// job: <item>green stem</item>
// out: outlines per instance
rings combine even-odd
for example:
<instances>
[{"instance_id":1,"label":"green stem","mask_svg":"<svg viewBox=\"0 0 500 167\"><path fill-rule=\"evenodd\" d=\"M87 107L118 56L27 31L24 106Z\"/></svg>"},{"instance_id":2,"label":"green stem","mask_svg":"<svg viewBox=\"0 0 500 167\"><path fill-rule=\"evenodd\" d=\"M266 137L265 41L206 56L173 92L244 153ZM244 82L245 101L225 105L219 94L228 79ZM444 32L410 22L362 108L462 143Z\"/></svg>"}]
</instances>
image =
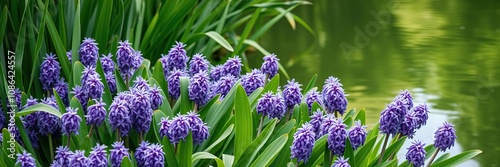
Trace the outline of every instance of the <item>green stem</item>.
<instances>
[{"instance_id":1,"label":"green stem","mask_svg":"<svg viewBox=\"0 0 500 167\"><path fill-rule=\"evenodd\" d=\"M383 144L383 145L381 153L379 159L378 164L381 164L382 162L383 157L384 155L388 140L390 135L388 134L387 133Z\"/></svg>"},{"instance_id":2,"label":"green stem","mask_svg":"<svg viewBox=\"0 0 500 167\"><path fill-rule=\"evenodd\" d=\"M48 135L49 145L49 149L50 153L51 161L54 161L54 150L52 140L52 135L50 132Z\"/></svg>"},{"instance_id":3,"label":"green stem","mask_svg":"<svg viewBox=\"0 0 500 167\"><path fill-rule=\"evenodd\" d=\"M71 135L69 134L68 133L67 144L68 148L70 148Z\"/></svg>"},{"instance_id":4,"label":"green stem","mask_svg":"<svg viewBox=\"0 0 500 167\"><path fill-rule=\"evenodd\" d=\"M119 127L116 132L116 135L117 141L121 141L121 135Z\"/></svg>"},{"instance_id":5,"label":"green stem","mask_svg":"<svg viewBox=\"0 0 500 167\"><path fill-rule=\"evenodd\" d=\"M143 140L143 132L139 132L139 142L140 144Z\"/></svg>"},{"instance_id":6,"label":"green stem","mask_svg":"<svg viewBox=\"0 0 500 167\"><path fill-rule=\"evenodd\" d=\"M193 110L196 114L198 111L198 106L195 102L193 106Z\"/></svg>"},{"instance_id":7,"label":"green stem","mask_svg":"<svg viewBox=\"0 0 500 167\"><path fill-rule=\"evenodd\" d=\"M431 165L433 161L436 157L440 150L438 147L435 152L433 154L426 167L430 167L430 165Z\"/></svg>"},{"instance_id":8,"label":"green stem","mask_svg":"<svg viewBox=\"0 0 500 167\"><path fill-rule=\"evenodd\" d=\"M285 121L289 121L291 113L291 109L292 111L293 109L294 108L287 110L286 114Z\"/></svg>"},{"instance_id":9,"label":"green stem","mask_svg":"<svg viewBox=\"0 0 500 167\"><path fill-rule=\"evenodd\" d=\"M128 89L130 84L129 83L128 79L129 80L128 75L127 74L125 77L126 88Z\"/></svg>"},{"instance_id":10,"label":"green stem","mask_svg":"<svg viewBox=\"0 0 500 167\"><path fill-rule=\"evenodd\" d=\"M91 125L89 132L89 134L87 135L90 139L91 138L94 126L95 125Z\"/></svg>"}]
</instances>

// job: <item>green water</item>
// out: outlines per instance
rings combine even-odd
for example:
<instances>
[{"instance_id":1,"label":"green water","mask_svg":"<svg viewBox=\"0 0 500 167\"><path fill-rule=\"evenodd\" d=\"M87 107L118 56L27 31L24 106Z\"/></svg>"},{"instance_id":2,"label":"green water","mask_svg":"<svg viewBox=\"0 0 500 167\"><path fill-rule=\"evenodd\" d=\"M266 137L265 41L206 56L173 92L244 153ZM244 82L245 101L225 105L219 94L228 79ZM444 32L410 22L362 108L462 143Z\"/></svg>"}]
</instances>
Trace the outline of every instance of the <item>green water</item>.
<instances>
[{"instance_id":1,"label":"green water","mask_svg":"<svg viewBox=\"0 0 500 167\"><path fill-rule=\"evenodd\" d=\"M318 74L318 87L330 75L340 78L348 94L349 108L367 108L369 120L369 126L378 121L379 113L401 89L409 89L413 94L416 104L426 103L430 108L430 118L426 126L418 131L415 139L422 140L427 144L432 144L435 130L445 121L451 122L456 125L458 141L449 152L454 155L463 150L480 149L484 152L478 157L459 166L500 166L500 104L500 1L493 0L469 1L465 0L443 1L420 0L416 1L392 1L334 0L314 1L315 5L298 7L294 12L310 24L317 36L312 35L302 26L298 25L294 31L285 20L270 30L260 42L269 51L277 54L290 75L305 85L314 74ZM249 58L252 67L259 66L261 55L253 54L254 58ZM397 157L403 158L410 143L408 141ZM382 15L376 18L373 13Z\"/></svg>"}]
</instances>

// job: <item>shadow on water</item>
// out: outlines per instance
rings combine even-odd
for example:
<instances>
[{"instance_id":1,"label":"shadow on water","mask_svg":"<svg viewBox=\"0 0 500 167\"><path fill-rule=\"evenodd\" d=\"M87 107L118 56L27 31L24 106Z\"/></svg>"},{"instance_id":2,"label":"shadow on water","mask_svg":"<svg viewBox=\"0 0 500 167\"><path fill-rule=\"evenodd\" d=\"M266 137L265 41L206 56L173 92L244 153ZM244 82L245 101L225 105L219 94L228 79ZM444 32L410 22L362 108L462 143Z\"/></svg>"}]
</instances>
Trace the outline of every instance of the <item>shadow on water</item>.
<instances>
[{"instance_id":1,"label":"shadow on water","mask_svg":"<svg viewBox=\"0 0 500 167\"><path fill-rule=\"evenodd\" d=\"M314 1L315 5L299 7L294 12L305 20L315 31L316 37L299 25L294 31L287 22L283 21L269 31L260 43L269 51L277 54L288 73L302 84L306 84L314 74L318 74L317 87L330 75L339 77L349 95L349 108L367 108L369 126L378 121L379 113L401 89L408 89L412 91L416 104L425 103L430 106L431 115L428 124L418 131L415 140L422 140L427 144L433 144L434 131L446 121L455 123L459 141L449 152L453 155L462 150L479 149L484 150L482 155L460 166L500 166L500 147L497 143L500 139L500 121L498 99L500 99L500 29L500 2L493 0L483 0L477 3L465 0L451 1L433 1L429 0L413 1L388 1L380 2L356 0L339 0L335 1ZM253 67L260 67L262 55L253 54L249 64ZM402 149L398 156L403 158L407 149ZM411 142L407 142L404 148L408 147Z\"/></svg>"}]
</instances>

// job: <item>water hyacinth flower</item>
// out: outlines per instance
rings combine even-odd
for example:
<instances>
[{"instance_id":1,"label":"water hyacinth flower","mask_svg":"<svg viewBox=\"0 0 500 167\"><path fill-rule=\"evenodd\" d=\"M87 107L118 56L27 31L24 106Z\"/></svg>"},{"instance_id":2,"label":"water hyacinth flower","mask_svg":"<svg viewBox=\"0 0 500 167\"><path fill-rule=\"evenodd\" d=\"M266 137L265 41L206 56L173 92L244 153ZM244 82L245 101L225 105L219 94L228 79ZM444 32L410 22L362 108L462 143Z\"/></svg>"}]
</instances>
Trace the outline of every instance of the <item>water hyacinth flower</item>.
<instances>
[{"instance_id":1,"label":"water hyacinth flower","mask_svg":"<svg viewBox=\"0 0 500 167\"><path fill-rule=\"evenodd\" d=\"M264 86L265 76L265 75L261 73L261 71L257 69L253 69L251 72L241 77L241 84L247 94L248 95L249 95L258 88Z\"/></svg>"},{"instance_id":2,"label":"water hyacinth flower","mask_svg":"<svg viewBox=\"0 0 500 167\"><path fill-rule=\"evenodd\" d=\"M225 76L224 74L224 70L222 65L215 65L217 66L212 66L210 70L210 77L212 81L218 81L221 77ZM231 76L235 77L232 75L231 75Z\"/></svg>"},{"instance_id":3,"label":"water hyacinth flower","mask_svg":"<svg viewBox=\"0 0 500 167\"><path fill-rule=\"evenodd\" d=\"M56 55L50 53L46 55L45 59L40 65L40 74L39 78L42 85L43 90L46 91L50 91L52 88L54 83L56 83L59 78L61 71L61 67L58 61L57 60Z\"/></svg>"},{"instance_id":4,"label":"water hyacinth flower","mask_svg":"<svg viewBox=\"0 0 500 167\"><path fill-rule=\"evenodd\" d=\"M162 105L164 97L163 96L160 92L161 92L161 88L159 86L155 85L149 90L150 100L152 110L156 110Z\"/></svg>"},{"instance_id":5,"label":"water hyacinth flower","mask_svg":"<svg viewBox=\"0 0 500 167\"><path fill-rule=\"evenodd\" d=\"M210 64L208 60L201 54L194 54L190 62L189 63L189 72L191 76L192 76L200 71L208 71L209 69L209 64Z\"/></svg>"},{"instance_id":6,"label":"water hyacinth flower","mask_svg":"<svg viewBox=\"0 0 500 167\"><path fill-rule=\"evenodd\" d=\"M204 140L208 139L209 136L208 127L202 120L199 116L199 115L192 111L189 111L186 116L188 119L189 124L191 131L193 135L193 143L197 144L201 144Z\"/></svg>"},{"instance_id":7,"label":"water hyacinth flower","mask_svg":"<svg viewBox=\"0 0 500 167\"><path fill-rule=\"evenodd\" d=\"M38 129L40 134L45 135L57 133L61 126L61 120L56 116L52 114L45 112L39 112L38 115L38 119L37 123ZM57 105L54 98L52 96L51 98L47 98L43 100L42 99L42 103L49 105L57 109L58 109Z\"/></svg>"},{"instance_id":8,"label":"water hyacinth flower","mask_svg":"<svg viewBox=\"0 0 500 167\"><path fill-rule=\"evenodd\" d=\"M232 75L236 77L236 78L240 77L241 69L241 68L243 65L240 57L238 56L234 56L236 57L230 58L223 64L223 65L222 69L224 70L223 74L224 76L228 75Z\"/></svg>"},{"instance_id":9,"label":"water hyacinth flower","mask_svg":"<svg viewBox=\"0 0 500 167\"><path fill-rule=\"evenodd\" d=\"M122 77L127 80L132 76L133 72L133 64L135 57L135 50L131 47L131 43L127 42L129 41L127 40L123 41L119 41L119 44L118 49L116 53L117 57L117 65L119 70Z\"/></svg>"},{"instance_id":10,"label":"water hyacinth flower","mask_svg":"<svg viewBox=\"0 0 500 167\"><path fill-rule=\"evenodd\" d=\"M337 123L337 121L333 114L326 114L321 125L321 132L320 134L321 136L329 133L329 129L335 124Z\"/></svg>"},{"instance_id":11,"label":"water hyacinth flower","mask_svg":"<svg viewBox=\"0 0 500 167\"><path fill-rule=\"evenodd\" d=\"M97 73L96 75L90 75L87 81L84 85L83 89L85 93L86 94L87 94L89 98L98 99L100 99L102 96L104 90L104 86L102 82L101 81L100 77Z\"/></svg>"},{"instance_id":12,"label":"water hyacinth flower","mask_svg":"<svg viewBox=\"0 0 500 167\"><path fill-rule=\"evenodd\" d=\"M82 85L83 88L85 85L88 81L87 81L89 77L95 75L100 75L97 72L95 67L93 66L86 66L82 72L82 75L80 81Z\"/></svg>"},{"instance_id":13,"label":"water hyacinth flower","mask_svg":"<svg viewBox=\"0 0 500 167\"><path fill-rule=\"evenodd\" d=\"M181 140L183 140L188 136L190 128L189 119L185 116L181 115L177 115L179 116L174 117L171 122L168 131L168 138L169 138L171 143L176 144Z\"/></svg>"},{"instance_id":14,"label":"water hyacinth flower","mask_svg":"<svg viewBox=\"0 0 500 167\"><path fill-rule=\"evenodd\" d=\"M66 55L70 63L72 64L72 50L71 50L67 52L66 51Z\"/></svg>"},{"instance_id":15,"label":"water hyacinth flower","mask_svg":"<svg viewBox=\"0 0 500 167\"><path fill-rule=\"evenodd\" d=\"M61 118L62 126L62 131L63 135L70 135L71 133L78 134L80 123L82 120L79 115L77 115L76 109L74 109L70 107L66 108L67 112L63 114Z\"/></svg>"},{"instance_id":16,"label":"water hyacinth flower","mask_svg":"<svg viewBox=\"0 0 500 167\"><path fill-rule=\"evenodd\" d=\"M342 87L338 78L332 77L330 76L325 82L321 95L323 104L325 108L328 113L333 113L336 111L343 115L346 109L348 102L345 93L344 89Z\"/></svg>"},{"instance_id":17,"label":"water hyacinth flower","mask_svg":"<svg viewBox=\"0 0 500 167\"><path fill-rule=\"evenodd\" d=\"M285 100L285 103L288 109L293 109L293 107L301 102L302 98L301 88L299 87L303 86L297 82L296 83L294 78L290 82L289 80L287 85L285 85L283 92L283 96Z\"/></svg>"},{"instance_id":18,"label":"water hyacinth flower","mask_svg":"<svg viewBox=\"0 0 500 167\"><path fill-rule=\"evenodd\" d=\"M88 97L85 93L80 85L76 85L73 89L73 91L69 93L72 93L78 100L81 104L83 108L85 114L87 112L86 108L88 101Z\"/></svg>"},{"instance_id":19,"label":"water hyacinth flower","mask_svg":"<svg viewBox=\"0 0 500 167\"><path fill-rule=\"evenodd\" d=\"M174 69L178 69L182 70L186 69L187 63L189 59L189 58L186 54L186 52L184 48L186 45L181 42L176 42L176 45L172 45L174 46L169 50L167 57L167 61L169 70L170 71Z\"/></svg>"},{"instance_id":20,"label":"water hyacinth flower","mask_svg":"<svg viewBox=\"0 0 500 167\"><path fill-rule=\"evenodd\" d=\"M94 99L95 102L96 103L88 107L88 111L86 116L85 114L86 120L86 124L89 125L96 126L100 126L104 121L106 117L106 110L104 106L106 105L102 100L101 98L98 102L98 100Z\"/></svg>"},{"instance_id":21,"label":"water hyacinth flower","mask_svg":"<svg viewBox=\"0 0 500 167\"><path fill-rule=\"evenodd\" d=\"M421 126L426 125L426 123L428 119L428 115L429 111L427 105L423 104L424 105L419 105L412 108L410 112L412 112L418 119L416 121L416 127L418 130Z\"/></svg>"},{"instance_id":22,"label":"water hyacinth flower","mask_svg":"<svg viewBox=\"0 0 500 167\"><path fill-rule=\"evenodd\" d=\"M410 164L414 167L420 167L424 166L424 164L426 157L425 144L420 141L414 141L410 147L408 149L407 147L408 151L406 154L406 158Z\"/></svg>"},{"instance_id":23,"label":"water hyacinth flower","mask_svg":"<svg viewBox=\"0 0 500 167\"><path fill-rule=\"evenodd\" d=\"M162 63L162 67L165 79L166 80L167 80L170 72L170 68L169 70L168 65L167 55L162 54L161 57L160 59L159 57L160 62Z\"/></svg>"},{"instance_id":24,"label":"water hyacinth flower","mask_svg":"<svg viewBox=\"0 0 500 167\"><path fill-rule=\"evenodd\" d=\"M88 158L86 157L85 156L85 151L81 150L76 150L74 154L71 156L70 157L70 161L69 166L74 167L85 167L89 166L90 162Z\"/></svg>"},{"instance_id":25,"label":"water hyacinth flower","mask_svg":"<svg viewBox=\"0 0 500 167\"><path fill-rule=\"evenodd\" d=\"M80 46L79 52L80 56L80 60L84 66L96 66L97 61L98 57L98 52L99 48L97 47L97 43L95 43L95 40L91 38L84 38L84 39L81 45Z\"/></svg>"},{"instance_id":26,"label":"water hyacinth flower","mask_svg":"<svg viewBox=\"0 0 500 167\"><path fill-rule=\"evenodd\" d=\"M117 141L112 144L112 148L113 147L110 151L109 161L111 162L111 166L114 167L120 167L123 159L126 155L128 158L129 154L128 151L129 149L124 147L123 142L124 141L120 142Z\"/></svg>"},{"instance_id":27,"label":"water hyacinth flower","mask_svg":"<svg viewBox=\"0 0 500 167\"><path fill-rule=\"evenodd\" d=\"M296 158L298 162L302 162L307 163L311 155L315 140L315 135L316 135L313 131L312 127L309 123L305 123L297 131L294 135L294 139L292 143L291 150L291 159Z\"/></svg>"},{"instance_id":28,"label":"water hyacinth flower","mask_svg":"<svg viewBox=\"0 0 500 167\"><path fill-rule=\"evenodd\" d=\"M106 149L107 147L106 145L102 145L98 144L94 147L93 147L88 158L90 163L89 162L89 167L107 167L108 165L107 153Z\"/></svg>"},{"instance_id":29,"label":"water hyacinth flower","mask_svg":"<svg viewBox=\"0 0 500 167\"><path fill-rule=\"evenodd\" d=\"M235 84L237 79L234 76L230 75L226 75L228 76L221 77L213 86L212 93L213 95L217 94L221 94L221 96L219 97L223 98L228 94L230 90L234 85Z\"/></svg>"},{"instance_id":30,"label":"water hyacinth flower","mask_svg":"<svg viewBox=\"0 0 500 167\"><path fill-rule=\"evenodd\" d=\"M17 155L16 165L18 165L18 164L22 167L36 167L35 159L32 156L32 155L25 150L24 149L22 153L23 154L19 153Z\"/></svg>"},{"instance_id":31,"label":"water hyacinth flower","mask_svg":"<svg viewBox=\"0 0 500 167\"><path fill-rule=\"evenodd\" d=\"M407 136L411 139L415 133L417 124L416 125L418 118L414 116L414 114L409 112L409 113L406 114L405 117L401 123L400 131L401 135Z\"/></svg>"},{"instance_id":32,"label":"water hyacinth flower","mask_svg":"<svg viewBox=\"0 0 500 167\"><path fill-rule=\"evenodd\" d=\"M435 135L434 146L442 151L445 151L453 146L457 137L456 135L456 131L453 124L446 122L435 132Z\"/></svg>"},{"instance_id":33,"label":"water hyacinth flower","mask_svg":"<svg viewBox=\"0 0 500 167\"><path fill-rule=\"evenodd\" d=\"M268 78L272 78L278 73L279 65L278 67L278 62L279 60L275 54L269 54L271 55L264 56L263 61L264 59L264 61L261 67L261 71L265 74L266 74Z\"/></svg>"},{"instance_id":34,"label":"water hyacinth flower","mask_svg":"<svg viewBox=\"0 0 500 167\"><path fill-rule=\"evenodd\" d=\"M134 54L132 65L132 73L136 71L140 66L142 63L144 59L141 52L140 51L136 51Z\"/></svg>"},{"instance_id":35,"label":"water hyacinth flower","mask_svg":"<svg viewBox=\"0 0 500 167\"><path fill-rule=\"evenodd\" d=\"M275 107L275 99L274 101L275 95L270 91L264 94L263 94L261 98L259 98L256 109L258 114L262 114L262 116L266 116L270 114L269 113L273 112L273 111Z\"/></svg>"},{"instance_id":36,"label":"water hyacinth flower","mask_svg":"<svg viewBox=\"0 0 500 167\"><path fill-rule=\"evenodd\" d=\"M334 162L332 166L333 167L351 167L348 163L348 159L347 157L345 160L343 156L339 156Z\"/></svg>"},{"instance_id":37,"label":"water hyacinth flower","mask_svg":"<svg viewBox=\"0 0 500 167\"><path fill-rule=\"evenodd\" d=\"M143 76L138 76L134 82L133 88L136 89L145 91L149 91L150 87L150 86L146 80L141 77Z\"/></svg>"},{"instance_id":38,"label":"water hyacinth flower","mask_svg":"<svg viewBox=\"0 0 500 167\"><path fill-rule=\"evenodd\" d=\"M135 153L134 154L135 159L136 159L138 167L139 166L144 166L145 164L145 159L144 159L146 155L146 151L148 148L150 144L146 141L142 141L136 149Z\"/></svg>"},{"instance_id":39,"label":"water hyacinth flower","mask_svg":"<svg viewBox=\"0 0 500 167\"><path fill-rule=\"evenodd\" d=\"M37 128L38 112L34 112L22 117L23 123L26 129L29 130L36 130ZM22 107L23 109L27 108L36 104L38 104L38 100L34 98L31 96L28 100L27 98L26 104ZM5 118L5 116L4 116L2 111L0 111L0 123L5 121L2 121L2 115L4 120ZM3 125L2 123L0 126L0 128L2 124Z\"/></svg>"},{"instance_id":40,"label":"water hyacinth flower","mask_svg":"<svg viewBox=\"0 0 500 167\"><path fill-rule=\"evenodd\" d=\"M170 126L171 122L168 119L168 117L162 117L160 123L159 122L160 128L159 132L160 138L167 137L168 137L168 133Z\"/></svg>"},{"instance_id":41,"label":"water hyacinth flower","mask_svg":"<svg viewBox=\"0 0 500 167\"><path fill-rule=\"evenodd\" d=\"M285 101L283 97L279 94L276 94L274 98L275 103L274 101L275 106L273 111L268 113L268 116L271 118L276 118L281 119L285 114L287 110L286 109Z\"/></svg>"},{"instance_id":42,"label":"water hyacinth flower","mask_svg":"<svg viewBox=\"0 0 500 167\"><path fill-rule=\"evenodd\" d=\"M381 113L380 120L380 125L379 130L380 128L381 133L388 134L396 135L399 131L400 125L402 121L398 113L398 111L400 108L397 104L393 103L389 103L386 107Z\"/></svg>"},{"instance_id":43,"label":"water hyacinth flower","mask_svg":"<svg viewBox=\"0 0 500 167\"><path fill-rule=\"evenodd\" d=\"M180 77L184 75L182 71L177 69L174 69L170 74L167 79L168 85L168 90L169 96L173 98L174 99L178 99L178 98L180 95Z\"/></svg>"},{"instance_id":44,"label":"water hyacinth flower","mask_svg":"<svg viewBox=\"0 0 500 167\"><path fill-rule=\"evenodd\" d=\"M115 64L111 57L112 57L112 55L110 52L108 55L104 55L104 53L100 59L102 66L102 67L104 74L113 73L115 68Z\"/></svg>"},{"instance_id":45,"label":"water hyacinth flower","mask_svg":"<svg viewBox=\"0 0 500 167\"><path fill-rule=\"evenodd\" d=\"M322 104L321 101L321 96L319 92L315 89L310 91L306 94L306 96L305 101L308 106L309 111L311 112L313 103L316 102L321 105Z\"/></svg>"},{"instance_id":46,"label":"water hyacinth flower","mask_svg":"<svg viewBox=\"0 0 500 167\"><path fill-rule=\"evenodd\" d=\"M203 106L208 99L207 98L209 92L210 84L207 74L205 71L200 71L190 78L189 88L188 91L190 100L191 100L200 107Z\"/></svg>"},{"instance_id":47,"label":"water hyacinth flower","mask_svg":"<svg viewBox=\"0 0 500 167\"><path fill-rule=\"evenodd\" d=\"M54 85L54 88L62 100L65 105L67 106L69 105L68 92L69 92L68 87L68 83L64 81L64 78L60 78Z\"/></svg>"},{"instance_id":48,"label":"water hyacinth flower","mask_svg":"<svg viewBox=\"0 0 500 167\"><path fill-rule=\"evenodd\" d=\"M115 75L114 73L106 73L105 76L106 82L107 80L108 86L109 88L111 93L113 94L117 93L117 87Z\"/></svg>"},{"instance_id":49,"label":"water hyacinth flower","mask_svg":"<svg viewBox=\"0 0 500 167\"><path fill-rule=\"evenodd\" d=\"M317 109L317 111L313 113L310 117L310 121L309 122L311 125L316 135L316 139L318 139L320 137L321 131L321 126L323 121L324 115L323 117L323 112L319 109Z\"/></svg>"},{"instance_id":50,"label":"water hyacinth flower","mask_svg":"<svg viewBox=\"0 0 500 167\"><path fill-rule=\"evenodd\" d=\"M166 154L163 151L162 145L158 144L153 144L148 147L147 146L146 154L144 158L145 162L145 167L163 167L165 164L164 154Z\"/></svg>"},{"instance_id":51,"label":"water hyacinth flower","mask_svg":"<svg viewBox=\"0 0 500 167\"><path fill-rule=\"evenodd\" d=\"M342 119L337 119L337 123L333 124L331 128L330 127L327 140L328 146L328 148L332 151L333 155L340 156L344 155L345 147L345 141L347 137L347 133L346 126L347 125L343 124Z\"/></svg>"},{"instance_id":52,"label":"water hyacinth flower","mask_svg":"<svg viewBox=\"0 0 500 167\"><path fill-rule=\"evenodd\" d=\"M115 98L112 103L109 107L109 114L108 119L111 126L113 130L119 130L121 134L121 136L127 136L131 128L132 122L131 124L130 112L126 101Z\"/></svg>"},{"instance_id":53,"label":"water hyacinth flower","mask_svg":"<svg viewBox=\"0 0 500 167\"><path fill-rule=\"evenodd\" d=\"M70 151L70 149L66 146L60 146L56 148L56 155L53 164L53 166L61 166L61 167L65 166L69 166L70 162L70 157L73 156L74 153Z\"/></svg>"},{"instance_id":54,"label":"water hyacinth flower","mask_svg":"<svg viewBox=\"0 0 500 167\"><path fill-rule=\"evenodd\" d=\"M403 90L400 92L401 93L397 95L393 101L396 101L398 98L402 103L403 101L403 106L404 106L406 111L409 111L412 107L413 109L413 99L411 94L409 90Z\"/></svg>"},{"instance_id":55,"label":"water hyacinth flower","mask_svg":"<svg viewBox=\"0 0 500 167\"><path fill-rule=\"evenodd\" d=\"M152 119L153 111L152 111L150 102L149 95L146 91L142 90L134 90L135 92L133 93L134 97L132 100L131 107L131 116L132 126L137 132L141 133L145 133L149 130Z\"/></svg>"},{"instance_id":56,"label":"water hyacinth flower","mask_svg":"<svg viewBox=\"0 0 500 167\"><path fill-rule=\"evenodd\" d=\"M360 121L358 120L353 127L349 130L348 135L349 140L352 146L353 150L357 150L356 149L364 144L366 140L367 133L365 129L366 127L362 125Z\"/></svg>"}]
</instances>

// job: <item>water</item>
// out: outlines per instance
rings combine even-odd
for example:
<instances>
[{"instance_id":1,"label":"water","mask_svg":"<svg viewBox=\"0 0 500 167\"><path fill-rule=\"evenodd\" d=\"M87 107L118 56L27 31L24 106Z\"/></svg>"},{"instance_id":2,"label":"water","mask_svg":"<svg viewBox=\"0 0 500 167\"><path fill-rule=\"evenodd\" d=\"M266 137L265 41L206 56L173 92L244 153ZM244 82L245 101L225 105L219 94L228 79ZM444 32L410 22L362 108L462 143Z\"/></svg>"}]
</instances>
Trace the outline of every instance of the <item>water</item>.
<instances>
[{"instance_id":1,"label":"water","mask_svg":"<svg viewBox=\"0 0 500 167\"><path fill-rule=\"evenodd\" d=\"M349 108L366 108L370 127L378 120L380 112L400 90L409 89L413 94L416 104L426 103L430 108L430 118L427 125L418 131L415 139L424 141L427 145L433 143L434 131L446 121L454 123L457 130L458 141L449 152L454 155L463 150L480 149L484 152L476 158L459 166L500 166L500 128L499 104L500 90L500 1L486 0L475 2L465 0L447 1L422 0L418 1L399 1L330 0L326 1L314 1L315 5L298 7L294 12L310 24L317 36L312 35L302 26L298 25L296 30L292 30L289 24L284 20L270 30L260 43L269 51L277 54L289 74L305 86L314 74L318 74L318 87L329 75L340 78L348 94ZM249 59L252 67L260 66L262 54L251 54ZM397 157L403 158L410 141L408 141ZM380 14L377 18L371 13Z\"/></svg>"}]
</instances>

